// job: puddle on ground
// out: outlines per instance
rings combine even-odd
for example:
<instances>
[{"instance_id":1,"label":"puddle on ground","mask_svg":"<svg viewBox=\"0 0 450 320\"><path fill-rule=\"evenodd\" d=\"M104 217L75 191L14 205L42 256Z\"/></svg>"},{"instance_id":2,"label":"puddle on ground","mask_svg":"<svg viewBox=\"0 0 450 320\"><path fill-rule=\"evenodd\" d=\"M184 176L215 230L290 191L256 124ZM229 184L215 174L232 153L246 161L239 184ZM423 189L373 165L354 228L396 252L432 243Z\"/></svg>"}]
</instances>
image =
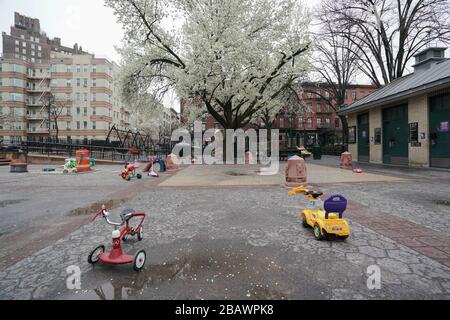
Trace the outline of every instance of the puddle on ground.
<instances>
[{"instance_id":1,"label":"puddle on ground","mask_svg":"<svg viewBox=\"0 0 450 320\"><path fill-rule=\"evenodd\" d=\"M27 199L18 199L16 200L4 200L0 201L0 208L6 207L6 206L20 203L26 200Z\"/></svg>"},{"instance_id":2,"label":"puddle on ground","mask_svg":"<svg viewBox=\"0 0 450 320\"><path fill-rule=\"evenodd\" d=\"M70 216L91 215L97 212L101 209L102 205L105 205L108 210L110 210L116 208L120 206L129 200L130 199L123 198L125 199L112 199L100 201L85 207L83 207L71 210L68 214Z\"/></svg>"},{"instance_id":3,"label":"puddle on ground","mask_svg":"<svg viewBox=\"0 0 450 320\"><path fill-rule=\"evenodd\" d=\"M433 200L434 203L438 205L446 206L450 207L450 200Z\"/></svg>"},{"instance_id":4,"label":"puddle on ground","mask_svg":"<svg viewBox=\"0 0 450 320\"><path fill-rule=\"evenodd\" d=\"M80 290L72 297L63 298L88 299L215 299L287 299L294 291L294 284L282 266L286 264L273 256L278 250L273 248L263 247L254 247L241 240L224 240L196 239L175 242L169 245L162 245L155 249L147 249L147 260L145 270L139 273L134 272L131 265L118 267L104 266L95 266L92 271L82 276L82 284L89 284L90 289Z\"/></svg>"}]
</instances>

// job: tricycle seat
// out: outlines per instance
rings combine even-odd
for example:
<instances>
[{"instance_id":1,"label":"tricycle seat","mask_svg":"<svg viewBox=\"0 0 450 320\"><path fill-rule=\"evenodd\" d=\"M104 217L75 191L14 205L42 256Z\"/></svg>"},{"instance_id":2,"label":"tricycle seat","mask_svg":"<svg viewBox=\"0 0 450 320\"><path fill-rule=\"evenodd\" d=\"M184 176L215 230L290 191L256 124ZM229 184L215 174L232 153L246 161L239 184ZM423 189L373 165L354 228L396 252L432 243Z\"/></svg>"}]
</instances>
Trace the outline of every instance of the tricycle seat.
<instances>
[{"instance_id":1,"label":"tricycle seat","mask_svg":"<svg viewBox=\"0 0 450 320\"><path fill-rule=\"evenodd\" d=\"M345 211L347 206L347 202L346 198L341 195L331 195L324 203L325 215L325 219L328 219L330 213L334 213L339 214L339 218L341 219L344 211Z\"/></svg>"}]
</instances>

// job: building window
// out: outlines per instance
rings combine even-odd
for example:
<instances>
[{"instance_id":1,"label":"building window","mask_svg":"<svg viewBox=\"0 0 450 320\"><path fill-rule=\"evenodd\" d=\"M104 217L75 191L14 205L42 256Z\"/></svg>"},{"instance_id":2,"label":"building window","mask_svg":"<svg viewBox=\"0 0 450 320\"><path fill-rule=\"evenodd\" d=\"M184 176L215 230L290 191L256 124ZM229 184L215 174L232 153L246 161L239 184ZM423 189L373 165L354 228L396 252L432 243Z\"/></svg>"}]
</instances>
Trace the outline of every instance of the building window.
<instances>
[{"instance_id":1,"label":"building window","mask_svg":"<svg viewBox=\"0 0 450 320\"><path fill-rule=\"evenodd\" d=\"M77 121L77 129L80 129L80 121Z\"/></svg>"},{"instance_id":2,"label":"building window","mask_svg":"<svg viewBox=\"0 0 450 320\"><path fill-rule=\"evenodd\" d=\"M92 96L92 101L96 101L96 93L93 93Z\"/></svg>"},{"instance_id":3,"label":"building window","mask_svg":"<svg viewBox=\"0 0 450 320\"><path fill-rule=\"evenodd\" d=\"M326 127L329 128L331 123L331 120L328 116L325 120Z\"/></svg>"},{"instance_id":4,"label":"building window","mask_svg":"<svg viewBox=\"0 0 450 320\"><path fill-rule=\"evenodd\" d=\"M15 40L15 45L18 46L20 45L20 42L17 40Z\"/></svg>"},{"instance_id":5,"label":"building window","mask_svg":"<svg viewBox=\"0 0 450 320\"><path fill-rule=\"evenodd\" d=\"M308 118L307 121L307 128L310 129L312 128L312 118Z\"/></svg>"},{"instance_id":6,"label":"building window","mask_svg":"<svg viewBox=\"0 0 450 320\"><path fill-rule=\"evenodd\" d=\"M97 72L97 68L96 65L93 65L92 68L92 72L95 73Z\"/></svg>"},{"instance_id":7,"label":"building window","mask_svg":"<svg viewBox=\"0 0 450 320\"><path fill-rule=\"evenodd\" d=\"M322 118L317 118L317 127L320 128L322 127Z\"/></svg>"},{"instance_id":8,"label":"building window","mask_svg":"<svg viewBox=\"0 0 450 320\"><path fill-rule=\"evenodd\" d=\"M83 112L84 110L83 115L83 116L87 116L87 107L84 107Z\"/></svg>"},{"instance_id":9,"label":"building window","mask_svg":"<svg viewBox=\"0 0 450 320\"><path fill-rule=\"evenodd\" d=\"M66 87L71 87L71 79L67 79L66 82Z\"/></svg>"},{"instance_id":10,"label":"building window","mask_svg":"<svg viewBox=\"0 0 450 320\"><path fill-rule=\"evenodd\" d=\"M39 44L38 49L39 52L40 50L41 52L42 48Z\"/></svg>"},{"instance_id":11,"label":"building window","mask_svg":"<svg viewBox=\"0 0 450 320\"><path fill-rule=\"evenodd\" d=\"M87 88L88 82L89 81L85 78L83 81L83 87Z\"/></svg>"},{"instance_id":12,"label":"building window","mask_svg":"<svg viewBox=\"0 0 450 320\"><path fill-rule=\"evenodd\" d=\"M285 118L282 116L280 116L279 121L279 127L281 128L285 128Z\"/></svg>"},{"instance_id":13,"label":"building window","mask_svg":"<svg viewBox=\"0 0 450 320\"><path fill-rule=\"evenodd\" d=\"M337 118L335 120L335 128L339 128L340 126L340 120L341 119Z\"/></svg>"},{"instance_id":14,"label":"building window","mask_svg":"<svg viewBox=\"0 0 450 320\"><path fill-rule=\"evenodd\" d=\"M357 96L356 91L352 91L352 100L356 100Z\"/></svg>"},{"instance_id":15,"label":"building window","mask_svg":"<svg viewBox=\"0 0 450 320\"><path fill-rule=\"evenodd\" d=\"M87 73L88 71L88 66L87 65L83 65L83 72Z\"/></svg>"},{"instance_id":16,"label":"building window","mask_svg":"<svg viewBox=\"0 0 450 320\"><path fill-rule=\"evenodd\" d=\"M76 93L76 100L79 101L80 101L80 93Z\"/></svg>"},{"instance_id":17,"label":"building window","mask_svg":"<svg viewBox=\"0 0 450 320\"><path fill-rule=\"evenodd\" d=\"M86 129L88 128L87 123L87 121L84 121L83 124L83 128Z\"/></svg>"},{"instance_id":18,"label":"building window","mask_svg":"<svg viewBox=\"0 0 450 320\"><path fill-rule=\"evenodd\" d=\"M76 69L78 74L79 73L81 72L81 65L77 64Z\"/></svg>"},{"instance_id":19,"label":"building window","mask_svg":"<svg viewBox=\"0 0 450 320\"><path fill-rule=\"evenodd\" d=\"M77 87L80 87L81 83L80 85L80 78L77 78Z\"/></svg>"},{"instance_id":20,"label":"building window","mask_svg":"<svg viewBox=\"0 0 450 320\"><path fill-rule=\"evenodd\" d=\"M66 130L71 130L71 123L70 122L66 122Z\"/></svg>"},{"instance_id":21,"label":"building window","mask_svg":"<svg viewBox=\"0 0 450 320\"><path fill-rule=\"evenodd\" d=\"M92 79L92 86L95 87L96 87L96 79Z\"/></svg>"},{"instance_id":22,"label":"building window","mask_svg":"<svg viewBox=\"0 0 450 320\"><path fill-rule=\"evenodd\" d=\"M26 49L23 49L22 52L25 56L26 54Z\"/></svg>"},{"instance_id":23,"label":"building window","mask_svg":"<svg viewBox=\"0 0 450 320\"><path fill-rule=\"evenodd\" d=\"M92 129L95 130L96 130L96 123L94 120L92 123Z\"/></svg>"},{"instance_id":24,"label":"building window","mask_svg":"<svg viewBox=\"0 0 450 320\"><path fill-rule=\"evenodd\" d=\"M95 106L92 110L93 113L91 114L96 115L96 109Z\"/></svg>"},{"instance_id":25,"label":"building window","mask_svg":"<svg viewBox=\"0 0 450 320\"><path fill-rule=\"evenodd\" d=\"M71 99L71 94L70 93L66 93L66 101L70 101Z\"/></svg>"},{"instance_id":26,"label":"building window","mask_svg":"<svg viewBox=\"0 0 450 320\"><path fill-rule=\"evenodd\" d=\"M77 107L77 115L80 115L81 112L80 107Z\"/></svg>"},{"instance_id":27,"label":"building window","mask_svg":"<svg viewBox=\"0 0 450 320\"><path fill-rule=\"evenodd\" d=\"M72 72L71 69L71 65L66 65L66 71L67 73L71 73Z\"/></svg>"},{"instance_id":28,"label":"building window","mask_svg":"<svg viewBox=\"0 0 450 320\"><path fill-rule=\"evenodd\" d=\"M84 101L88 101L87 93L84 93Z\"/></svg>"}]
</instances>

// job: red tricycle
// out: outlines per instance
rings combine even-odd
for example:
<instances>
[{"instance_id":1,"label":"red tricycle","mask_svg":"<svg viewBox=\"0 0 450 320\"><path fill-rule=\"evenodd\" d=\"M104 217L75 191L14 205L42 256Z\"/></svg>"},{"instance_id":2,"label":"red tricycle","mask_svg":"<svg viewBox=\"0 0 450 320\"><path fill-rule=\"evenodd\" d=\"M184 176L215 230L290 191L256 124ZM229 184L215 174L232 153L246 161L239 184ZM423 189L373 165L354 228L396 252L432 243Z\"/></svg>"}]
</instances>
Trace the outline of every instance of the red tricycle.
<instances>
[{"instance_id":1,"label":"red tricycle","mask_svg":"<svg viewBox=\"0 0 450 320\"><path fill-rule=\"evenodd\" d=\"M119 265L133 263L134 270L141 271L145 264L146 258L146 254L144 250L139 250L134 257L129 255L125 255L122 250L121 242L127 240L128 236L136 236L140 242L143 238L143 227L142 225L146 215L143 213L133 212L133 210L126 210L120 215L121 219L121 222L114 222L109 219L109 213L103 204L101 211L97 212L91 221L94 221L97 217L101 215L109 225L114 226L114 230L112 233L112 248L110 252L105 252L105 246L101 245L92 250L88 258L88 263L95 264L99 261L105 264L115 265ZM141 220L134 228L130 224L131 219L135 218L140 216ZM123 226L121 230L117 229Z\"/></svg>"},{"instance_id":2,"label":"red tricycle","mask_svg":"<svg viewBox=\"0 0 450 320\"><path fill-rule=\"evenodd\" d=\"M138 164L136 162L134 163L129 163L131 164L126 163L125 166L124 170L119 174L124 180L129 181L133 178L141 179L142 177L143 176L139 173L136 173L136 168L138 168Z\"/></svg>"}]
</instances>

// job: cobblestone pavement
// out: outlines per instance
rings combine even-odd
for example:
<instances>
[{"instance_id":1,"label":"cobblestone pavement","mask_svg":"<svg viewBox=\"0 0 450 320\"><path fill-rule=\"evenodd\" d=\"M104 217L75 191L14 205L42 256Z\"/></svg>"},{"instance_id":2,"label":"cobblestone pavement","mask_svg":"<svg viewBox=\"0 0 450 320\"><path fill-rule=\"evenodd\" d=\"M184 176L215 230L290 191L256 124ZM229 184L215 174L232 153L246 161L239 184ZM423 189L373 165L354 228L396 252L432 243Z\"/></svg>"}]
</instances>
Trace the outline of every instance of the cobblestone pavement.
<instances>
[{"instance_id":1,"label":"cobblestone pavement","mask_svg":"<svg viewBox=\"0 0 450 320\"><path fill-rule=\"evenodd\" d=\"M148 258L144 272L136 273L128 266L119 267L89 266L86 261L89 251L100 243L109 244L111 228L101 221L86 225L62 239L0 272L0 299L81 299L159 299L163 298L218 299L425 299L450 299L450 268L369 228L362 219L350 219L352 232L348 241L321 242L314 240L311 230L302 227L298 212L305 203L303 197L288 197L285 189L278 186L265 187L169 188L154 188L142 193L132 201L112 211L116 218L122 209L131 207L148 213L145 223L144 241L125 244L125 251L132 253L141 248L146 248ZM323 186L326 192L339 191L354 201L363 203L375 208L448 234L447 213L439 204L421 204L420 198L414 199L417 190L441 196L442 185L425 184L425 188L411 189L411 184L396 182L397 186L385 183L381 185L389 188L385 191L375 184L349 186L345 184ZM66 290L66 267L77 264L82 270L81 289L77 291ZM367 267L377 264L381 269L381 290L368 290L367 285ZM433 224L419 218L421 207L439 211L433 217ZM415 214L407 214L412 206L417 210ZM399 210L395 212L386 208L387 204ZM437 220L443 223L436 227ZM389 198L382 202L387 193Z\"/></svg>"},{"instance_id":2,"label":"cobblestone pavement","mask_svg":"<svg viewBox=\"0 0 450 320\"><path fill-rule=\"evenodd\" d=\"M0 167L0 239L2 246L0 253L0 270L43 248L77 229L88 221L82 212L92 212L91 207L98 207L103 202L112 205L117 205L135 195L140 189L145 189L163 180L164 176L157 180L145 177L142 181L125 182L117 175L123 168L118 165L104 165L96 166L94 171L90 173L71 175L63 175L60 166L48 166L55 168L55 172L43 172L42 169L47 166L37 165L30 165L27 173L9 173L9 167Z\"/></svg>"}]
</instances>

